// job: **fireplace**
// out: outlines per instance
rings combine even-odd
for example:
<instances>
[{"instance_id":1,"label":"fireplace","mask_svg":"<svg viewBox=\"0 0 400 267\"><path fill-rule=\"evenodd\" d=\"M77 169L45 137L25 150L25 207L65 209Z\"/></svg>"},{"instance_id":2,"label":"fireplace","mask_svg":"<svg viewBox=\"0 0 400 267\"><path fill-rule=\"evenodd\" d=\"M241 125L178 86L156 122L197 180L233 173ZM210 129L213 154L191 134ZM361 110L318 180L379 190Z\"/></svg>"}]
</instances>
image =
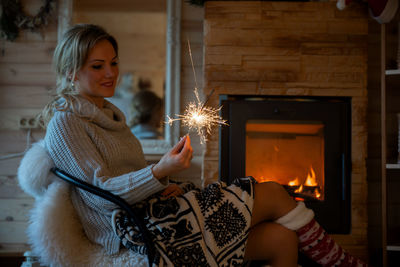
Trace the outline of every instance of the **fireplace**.
<instances>
[{"instance_id":1,"label":"fireplace","mask_svg":"<svg viewBox=\"0 0 400 267\"><path fill-rule=\"evenodd\" d=\"M336 234L348 234L350 230L351 214L350 188L351 184L351 97L297 97L220 95L222 117L228 121L230 127L222 127L220 134L220 178L229 184L235 177L252 176L259 182L274 181L282 184L295 199L303 202L315 211L316 217L329 233Z\"/></svg>"}]
</instances>

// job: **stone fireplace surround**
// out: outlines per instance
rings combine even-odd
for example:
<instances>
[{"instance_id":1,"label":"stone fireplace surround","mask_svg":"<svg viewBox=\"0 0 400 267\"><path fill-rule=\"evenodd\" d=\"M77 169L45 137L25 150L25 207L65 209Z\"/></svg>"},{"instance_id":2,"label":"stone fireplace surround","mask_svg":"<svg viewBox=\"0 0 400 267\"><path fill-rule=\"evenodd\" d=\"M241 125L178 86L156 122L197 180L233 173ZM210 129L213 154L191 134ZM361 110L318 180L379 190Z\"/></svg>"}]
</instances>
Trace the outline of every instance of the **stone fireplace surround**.
<instances>
[{"instance_id":1,"label":"stone fireplace surround","mask_svg":"<svg viewBox=\"0 0 400 267\"><path fill-rule=\"evenodd\" d=\"M351 234L333 236L347 250L363 259L368 261L367 226L367 181L366 174L367 138L366 112L367 108L367 57L368 11L364 6L354 4L342 11L337 10L334 2L282 2L260 1L207 1L205 5L204 36L204 94L208 95L211 90L215 90L208 103L214 106L219 106L219 95L265 95L298 96L341 96L352 97L352 148L351 163L352 167L351 198ZM219 152L218 135L211 135L206 146L203 168L203 180L205 184L218 179Z\"/></svg>"}]
</instances>

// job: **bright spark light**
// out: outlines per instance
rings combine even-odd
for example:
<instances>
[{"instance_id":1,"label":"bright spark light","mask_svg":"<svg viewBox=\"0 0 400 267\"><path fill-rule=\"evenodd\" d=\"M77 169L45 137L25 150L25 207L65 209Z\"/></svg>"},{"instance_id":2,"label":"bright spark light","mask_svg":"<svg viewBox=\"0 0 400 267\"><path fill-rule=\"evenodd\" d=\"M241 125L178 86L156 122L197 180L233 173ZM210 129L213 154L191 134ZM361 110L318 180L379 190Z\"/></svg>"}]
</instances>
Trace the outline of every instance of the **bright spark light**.
<instances>
[{"instance_id":1,"label":"bright spark light","mask_svg":"<svg viewBox=\"0 0 400 267\"><path fill-rule=\"evenodd\" d=\"M183 125L188 127L189 130L196 130L202 144L207 141L207 135L211 134L213 126L220 125L228 125L225 120L224 120L219 116L219 112L222 107L216 108L210 107L205 105L207 101L213 92L212 91L205 102L203 103L200 101L197 88L195 88L194 91L196 98L197 102L190 102L187 106L183 115L177 114L177 118L171 118L168 116L168 122L170 125L175 121L182 121Z\"/></svg>"}]
</instances>

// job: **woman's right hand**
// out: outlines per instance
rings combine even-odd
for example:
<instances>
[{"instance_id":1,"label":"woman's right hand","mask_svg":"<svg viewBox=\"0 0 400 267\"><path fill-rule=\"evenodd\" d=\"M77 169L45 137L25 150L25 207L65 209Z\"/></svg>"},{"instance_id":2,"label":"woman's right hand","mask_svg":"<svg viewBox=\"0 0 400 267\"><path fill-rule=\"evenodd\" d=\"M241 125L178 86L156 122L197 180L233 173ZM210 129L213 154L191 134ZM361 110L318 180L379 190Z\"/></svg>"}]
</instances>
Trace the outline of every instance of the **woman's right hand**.
<instances>
[{"instance_id":1,"label":"woman's right hand","mask_svg":"<svg viewBox=\"0 0 400 267\"><path fill-rule=\"evenodd\" d=\"M153 166L152 170L155 177L159 179L183 170L189 168L191 162L193 150L191 144L190 137L187 135L181 139L170 151L163 156L157 164Z\"/></svg>"}]
</instances>

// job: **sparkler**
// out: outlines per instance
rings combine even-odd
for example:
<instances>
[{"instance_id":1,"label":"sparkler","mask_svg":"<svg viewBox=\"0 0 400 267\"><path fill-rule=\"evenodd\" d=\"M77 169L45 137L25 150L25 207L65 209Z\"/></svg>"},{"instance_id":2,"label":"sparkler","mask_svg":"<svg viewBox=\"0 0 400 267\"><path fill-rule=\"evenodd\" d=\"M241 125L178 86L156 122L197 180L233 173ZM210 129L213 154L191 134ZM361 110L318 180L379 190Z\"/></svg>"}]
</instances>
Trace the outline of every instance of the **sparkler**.
<instances>
[{"instance_id":1,"label":"sparkler","mask_svg":"<svg viewBox=\"0 0 400 267\"><path fill-rule=\"evenodd\" d=\"M214 108L206 105L209 99L213 93L214 89L211 91L204 102L201 101L198 93L198 89L195 70L194 67L191 50L189 40L188 42L188 46L191 63L194 76L195 84L194 93L196 98L196 102L190 102L187 106L183 115L177 114L177 118L170 118L168 115L168 122L171 126L174 121L182 121L183 125L188 127L189 131L195 129L199 135L201 144L205 143L207 140L207 135L211 133L213 126L220 125L228 125L225 120L224 120L219 116L219 112L222 107Z\"/></svg>"}]
</instances>

